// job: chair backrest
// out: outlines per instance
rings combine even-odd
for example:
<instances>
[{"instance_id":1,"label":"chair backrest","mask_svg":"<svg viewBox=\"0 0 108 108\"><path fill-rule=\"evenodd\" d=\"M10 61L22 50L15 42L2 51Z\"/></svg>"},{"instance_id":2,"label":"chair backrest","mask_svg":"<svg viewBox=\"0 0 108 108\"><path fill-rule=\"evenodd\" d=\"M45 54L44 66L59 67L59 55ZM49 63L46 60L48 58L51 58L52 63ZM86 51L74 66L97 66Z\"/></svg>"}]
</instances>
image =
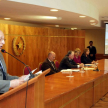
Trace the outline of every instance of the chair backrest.
<instances>
[{"instance_id":1,"label":"chair backrest","mask_svg":"<svg viewBox=\"0 0 108 108\"><path fill-rule=\"evenodd\" d=\"M57 69L59 68L59 63L56 59L54 62Z\"/></svg>"},{"instance_id":2,"label":"chair backrest","mask_svg":"<svg viewBox=\"0 0 108 108\"><path fill-rule=\"evenodd\" d=\"M25 65L23 72L24 75L28 75L29 74L29 70L31 71L31 68L29 66L26 67ZM29 68L29 70L28 69ZM28 68L27 68L28 67Z\"/></svg>"},{"instance_id":3,"label":"chair backrest","mask_svg":"<svg viewBox=\"0 0 108 108\"><path fill-rule=\"evenodd\" d=\"M38 69L39 67L39 70L43 70L41 68L43 62L40 62L39 65Z\"/></svg>"}]
</instances>

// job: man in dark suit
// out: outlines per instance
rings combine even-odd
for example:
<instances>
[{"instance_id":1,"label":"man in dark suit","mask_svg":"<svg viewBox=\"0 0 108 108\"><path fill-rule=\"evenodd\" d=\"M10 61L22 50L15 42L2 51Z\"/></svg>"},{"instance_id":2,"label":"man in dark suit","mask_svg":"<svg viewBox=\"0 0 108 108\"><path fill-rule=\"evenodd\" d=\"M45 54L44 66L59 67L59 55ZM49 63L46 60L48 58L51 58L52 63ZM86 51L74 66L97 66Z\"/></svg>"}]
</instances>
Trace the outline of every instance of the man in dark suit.
<instances>
[{"instance_id":1,"label":"man in dark suit","mask_svg":"<svg viewBox=\"0 0 108 108\"><path fill-rule=\"evenodd\" d=\"M74 62L73 57L74 59L74 51L68 51L67 55L64 57L60 63L59 68L59 70L66 69L76 68L83 67L85 65L82 63L78 65Z\"/></svg>"},{"instance_id":2,"label":"man in dark suit","mask_svg":"<svg viewBox=\"0 0 108 108\"><path fill-rule=\"evenodd\" d=\"M59 72L59 71L56 67L54 63L55 58L56 54L52 51L50 53L49 51L48 57L43 63L41 67L42 71L46 70L46 69L50 68L52 70L45 76L49 75Z\"/></svg>"},{"instance_id":3,"label":"man in dark suit","mask_svg":"<svg viewBox=\"0 0 108 108\"><path fill-rule=\"evenodd\" d=\"M0 51L0 89L0 94L2 94L8 91L10 87L13 88L17 87L18 86L23 83L24 83L24 78L25 76L20 77L14 76L9 75L7 72L6 66L2 53ZM2 31L0 29L0 50L1 51L2 48L5 43L4 35Z\"/></svg>"},{"instance_id":4,"label":"man in dark suit","mask_svg":"<svg viewBox=\"0 0 108 108\"><path fill-rule=\"evenodd\" d=\"M89 42L90 46L86 47L89 48L90 52L89 57L92 61L96 59L95 54L96 56L96 48L97 47L93 46L93 41L91 41Z\"/></svg>"}]
</instances>

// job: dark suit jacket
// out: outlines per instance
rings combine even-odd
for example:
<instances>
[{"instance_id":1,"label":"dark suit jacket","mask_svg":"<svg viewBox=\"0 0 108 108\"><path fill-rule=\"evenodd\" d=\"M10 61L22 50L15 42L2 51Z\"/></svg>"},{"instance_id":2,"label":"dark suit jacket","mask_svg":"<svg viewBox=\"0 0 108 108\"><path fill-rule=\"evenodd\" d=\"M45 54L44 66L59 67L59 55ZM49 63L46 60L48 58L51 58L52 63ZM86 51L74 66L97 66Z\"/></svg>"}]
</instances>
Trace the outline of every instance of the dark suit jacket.
<instances>
[{"instance_id":1,"label":"dark suit jacket","mask_svg":"<svg viewBox=\"0 0 108 108\"><path fill-rule=\"evenodd\" d=\"M73 61L75 60L69 60L68 56L65 56L60 63L59 68L59 70L66 69L77 68L77 64Z\"/></svg>"},{"instance_id":2,"label":"dark suit jacket","mask_svg":"<svg viewBox=\"0 0 108 108\"><path fill-rule=\"evenodd\" d=\"M83 53L81 57L81 62L85 64L88 64L92 62L92 60L88 57L90 56L86 57L87 56Z\"/></svg>"},{"instance_id":3,"label":"dark suit jacket","mask_svg":"<svg viewBox=\"0 0 108 108\"><path fill-rule=\"evenodd\" d=\"M52 70L46 76L49 75L59 72L59 70L56 67L54 63L54 62L52 62L53 63L53 66L52 66L51 62L47 59L43 63L41 67L42 71L44 71L49 68ZM54 66L54 68L53 67ZM54 68L55 68L55 69Z\"/></svg>"},{"instance_id":4,"label":"dark suit jacket","mask_svg":"<svg viewBox=\"0 0 108 108\"><path fill-rule=\"evenodd\" d=\"M87 48L89 48L90 52L89 56L91 60L95 60L96 59L95 54L96 54L96 50L95 46L91 46L93 47L91 49L89 45ZM93 57L90 56L90 54L93 54Z\"/></svg>"}]
</instances>

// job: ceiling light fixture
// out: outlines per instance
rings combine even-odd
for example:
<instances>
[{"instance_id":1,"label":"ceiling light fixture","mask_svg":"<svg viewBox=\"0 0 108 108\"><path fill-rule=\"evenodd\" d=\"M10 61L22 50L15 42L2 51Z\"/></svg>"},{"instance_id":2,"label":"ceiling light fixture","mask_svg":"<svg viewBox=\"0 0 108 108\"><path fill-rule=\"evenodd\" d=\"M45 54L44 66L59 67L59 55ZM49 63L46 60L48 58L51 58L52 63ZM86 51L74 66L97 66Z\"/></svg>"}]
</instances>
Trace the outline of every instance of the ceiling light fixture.
<instances>
[{"instance_id":1,"label":"ceiling light fixture","mask_svg":"<svg viewBox=\"0 0 108 108\"><path fill-rule=\"evenodd\" d=\"M59 10L55 9L50 9L50 11L57 12Z\"/></svg>"},{"instance_id":2,"label":"ceiling light fixture","mask_svg":"<svg viewBox=\"0 0 108 108\"><path fill-rule=\"evenodd\" d=\"M42 18L51 19L57 19L57 17L49 16L45 16Z\"/></svg>"},{"instance_id":3,"label":"ceiling light fixture","mask_svg":"<svg viewBox=\"0 0 108 108\"><path fill-rule=\"evenodd\" d=\"M59 19L57 17L51 16L35 16L36 19Z\"/></svg>"},{"instance_id":4,"label":"ceiling light fixture","mask_svg":"<svg viewBox=\"0 0 108 108\"><path fill-rule=\"evenodd\" d=\"M71 30L74 30L74 28L71 28Z\"/></svg>"},{"instance_id":5,"label":"ceiling light fixture","mask_svg":"<svg viewBox=\"0 0 108 108\"><path fill-rule=\"evenodd\" d=\"M85 18L87 16L78 16L81 18Z\"/></svg>"},{"instance_id":6,"label":"ceiling light fixture","mask_svg":"<svg viewBox=\"0 0 108 108\"><path fill-rule=\"evenodd\" d=\"M49 20L47 19L52 20L61 20L63 18L61 17L49 16L36 16L33 18L41 20Z\"/></svg>"},{"instance_id":7,"label":"ceiling light fixture","mask_svg":"<svg viewBox=\"0 0 108 108\"><path fill-rule=\"evenodd\" d=\"M90 20L90 22L95 22L95 20Z\"/></svg>"},{"instance_id":8,"label":"ceiling light fixture","mask_svg":"<svg viewBox=\"0 0 108 108\"><path fill-rule=\"evenodd\" d=\"M55 27L59 27L59 25L55 25Z\"/></svg>"},{"instance_id":9,"label":"ceiling light fixture","mask_svg":"<svg viewBox=\"0 0 108 108\"><path fill-rule=\"evenodd\" d=\"M74 30L78 28L76 28L71 28L71 30Z\"/></svg>"},{"instance_id":10,"label":"ceiling light fixture","mask_svg":"<svg viewBox=\"0 0 108 108\"><path fill-rule=\"evenodd\" d=\"M91 23L91 25L96 25L96 23Z\"/></svg>"},{"instance_id":11,"label":"ceiling light fixture","mask_svg":"<svg viewBox=\"0 0 108 108\"><path fill-rule=\"evenodd\" d=\"M3 18L6 20L10 20L12 18Z\"/></svg>"}]
</instances>

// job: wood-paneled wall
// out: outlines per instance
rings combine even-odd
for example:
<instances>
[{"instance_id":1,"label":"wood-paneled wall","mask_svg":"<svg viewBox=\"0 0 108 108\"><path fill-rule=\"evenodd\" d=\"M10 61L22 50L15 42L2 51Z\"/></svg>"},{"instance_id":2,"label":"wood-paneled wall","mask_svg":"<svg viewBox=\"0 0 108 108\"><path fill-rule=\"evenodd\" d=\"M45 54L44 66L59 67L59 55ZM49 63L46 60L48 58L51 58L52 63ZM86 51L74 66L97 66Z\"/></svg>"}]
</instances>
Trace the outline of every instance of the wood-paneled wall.
<instances>
[{"instance_id":1,"label":"wood-paneled wall","mask_svg":"<svg viewBox=\"0 0 108 108\"><path fill-rule=\"evenodd\" d=\"M0 29L4 32L6 40L6 44L4 46L5 50L14 55L15 55L13 51L12 44L12 42L15 37L22 36L25 38L26 44L26 48L24 52L21 56L15 56L26 64L30 66L32 70L33 69L36 68L40 62L43 62L47 57L49 51L54 51L56 54L56 59L57 61L58 59L59 63L66 54L68 50L73 50L78 47L79 47L82 52L85 47L85 31L83 30L73 30L75 31L70 30L53 28L40 28L36 27L20 26L14 25L0 24ZM23 74L23 71L24 65L10 56L6 54L4 54L4 58L5 58L8 69L8 73L12 75L17 75L19 76Z\"/></svg>"},{"instance_id":2,"label":"wood-paneled wall","mask_svg":"<svg viewBox=\"0 0 108 108\"><path fill-rule=\"evenodd\" d=\"M104 59L108 59L108 55L102 54L96 54L96 60Z\"/></svg>"}]
</instances>

